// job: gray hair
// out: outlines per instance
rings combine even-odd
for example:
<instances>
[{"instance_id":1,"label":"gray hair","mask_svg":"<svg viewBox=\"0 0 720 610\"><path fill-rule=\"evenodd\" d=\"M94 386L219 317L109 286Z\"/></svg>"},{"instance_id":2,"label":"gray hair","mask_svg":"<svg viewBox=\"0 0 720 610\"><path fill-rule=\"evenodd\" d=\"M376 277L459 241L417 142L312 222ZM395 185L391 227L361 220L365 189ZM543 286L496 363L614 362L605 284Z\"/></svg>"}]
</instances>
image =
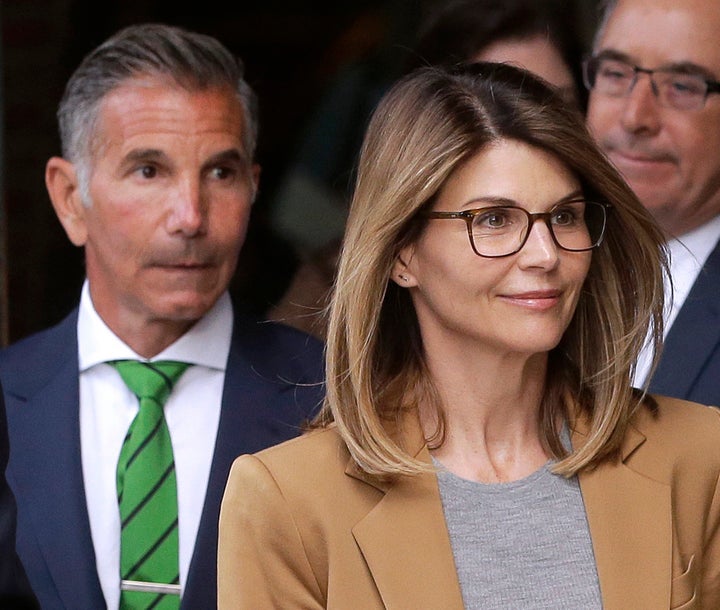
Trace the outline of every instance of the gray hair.
<instances>
[{"instance_id":1,"label":"gray hair","mask_svg":"<svg viewBox=\"0 0 720 610\"><path fill-rule=\"evenodd\" d=\"M599 17L598 22L593 39L593 51L594 53L597 49L600 39L603 35L611 15L618 4L618 0L600 0L598 4L598 13Z\"/></svg>"},{"instance_id":2,"label":"gray hair","mask_svg":"<svg viewBox=\"0 0 720 610\"><path fill-rule=\"evenodd\" d=\"M215 38L174 26L149 23L128 26L115 34L87 55L68 81L57 112L63 157L76 165L83 200L87 201L93 144L101 104L108 94L128 80L144 76L169 77L179 86L191 91L227 87L235 91L243 109L243 145L249 160L254 158L259 126L257 97L244 78L244 64Z\"/></svg>"}]
</instances>

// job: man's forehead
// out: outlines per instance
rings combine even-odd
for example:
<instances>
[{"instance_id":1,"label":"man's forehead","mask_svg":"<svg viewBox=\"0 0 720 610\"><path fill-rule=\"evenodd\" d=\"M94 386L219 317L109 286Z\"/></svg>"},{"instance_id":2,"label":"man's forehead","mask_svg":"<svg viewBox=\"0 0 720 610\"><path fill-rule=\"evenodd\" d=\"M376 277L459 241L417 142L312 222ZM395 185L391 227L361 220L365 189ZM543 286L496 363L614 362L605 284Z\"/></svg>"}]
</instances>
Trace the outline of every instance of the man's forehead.
<instances>
[{"instance_id":1,"label":"man's forehead","mask_svg":"<svg viewBox=\"0 0 720 610\"><path fill-rule=\"evenodd\" d=\"M155 143L166 142L173 138L185 139L188 145L200 140L204 142L220 142L223 148L228 146L227 142L241 143L244 127L242 108L236 96L226 89L211 89L189 90L155 82L145 83L130 80L107 94L101 103L95 127L96 134L105 139L125 143L125 148L151 148Z\"/></svg>"},{"instance_id":2,"label":"man's forehead","mask_svg":"<svg viewBox=\"0 0 720 610\"><path fill-rule=\"evenodd\" d=\"M681 64L687 62L702 66L716 75L720 72L720 27L720 1L715 0L632 0L618 0L596 40L595 52L611 49L620 52L645 67L656 67L666 64Z\"/></svg>"}]
</instances>

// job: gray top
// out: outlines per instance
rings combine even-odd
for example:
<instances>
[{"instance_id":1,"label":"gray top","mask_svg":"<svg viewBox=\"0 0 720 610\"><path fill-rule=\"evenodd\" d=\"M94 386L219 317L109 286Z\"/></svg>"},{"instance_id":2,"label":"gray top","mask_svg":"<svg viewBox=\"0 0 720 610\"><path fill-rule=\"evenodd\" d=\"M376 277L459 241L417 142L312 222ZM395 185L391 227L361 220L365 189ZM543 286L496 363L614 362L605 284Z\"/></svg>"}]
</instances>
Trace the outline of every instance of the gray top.
<instances>
[{"instance_id":1,"label":"gray top","mask_svg":"<svg viewBox=\"0 0 720 610\"><path fill-rule=\"evenodd\" d=\"M469 610L528 610L551 609L586 610L602 608L599 583L583 500L577 478L566 479L551 472L549 463L526 478L509 483L483 484L463 479L443 469L441 463L434 461L440 469L438 476L440 493L465 607Z\"/></svg>"}]
</instances>

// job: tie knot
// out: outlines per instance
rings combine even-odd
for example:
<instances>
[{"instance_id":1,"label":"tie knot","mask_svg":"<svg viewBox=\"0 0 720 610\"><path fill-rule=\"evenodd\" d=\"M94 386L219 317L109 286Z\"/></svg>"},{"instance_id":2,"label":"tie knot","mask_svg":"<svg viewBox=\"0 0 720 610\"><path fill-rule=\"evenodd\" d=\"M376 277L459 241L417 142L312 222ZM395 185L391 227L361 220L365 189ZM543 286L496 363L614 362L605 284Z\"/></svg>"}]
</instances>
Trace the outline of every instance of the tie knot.
<instances>
[{"instance_id":1,"label":"tie knot","mask_svg":"<svg viewBox=\"0 0 720 610\"><path fill-rule=\"evenodd\" d=\"M176 361L161 361L149 362L130 360L116 360L107 363L117 369L126 385L139 399L148 398L154 399L158 404L163 405L171 393L173 386L190 364Z\"/></svg>"}]
</instances>

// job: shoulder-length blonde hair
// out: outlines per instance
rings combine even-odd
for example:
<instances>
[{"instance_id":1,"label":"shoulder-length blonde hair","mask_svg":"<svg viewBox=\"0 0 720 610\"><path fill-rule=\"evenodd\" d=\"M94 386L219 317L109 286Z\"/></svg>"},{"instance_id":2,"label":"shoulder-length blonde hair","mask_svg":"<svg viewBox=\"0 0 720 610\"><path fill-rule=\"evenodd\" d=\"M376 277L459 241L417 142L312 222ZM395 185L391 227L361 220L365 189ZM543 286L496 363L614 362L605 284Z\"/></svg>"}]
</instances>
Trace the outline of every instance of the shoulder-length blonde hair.
<instances>
[{"instance_id":1,"label":"shoulder-length blonde hair","mask_svg":"<svg viewBox=\"0 0 720 610\"><path fill-rule=\"evenodd\" d=\"M389 279L399 250L415 240L424 227L420 212L428 207L453 171L480 150L498 140L513 139L550 152L571 169L580 181L586 198L611 204L604 243L592 253L592 261L574 317L560 344L549 355L546 389L541 410L542 439L548 452L560 460L555 471L568 476L616 455L633 412L646 398L630 386L634 363L649 331L656 351L662 339L663 275L666 265L662 234L636 197L593 142L578 111L570 109L545 84L524 71L502 64L478 63L451 69L421 68L404 77L385 95L374 113L366 133L330 310L327 350L327 397L316 423L325 426L335 422L355 461L368 473L378 475L414 474L429 468L405 451L391 430L403 411L416 408L421 397L437 397L425 367L418 323L409 294ZM560 416L566 421L584 415L590 424L587 443L568 454L561 444L556 424ZM442 443L443 430L429 442Z\"/></svg>"}]
</instances>

